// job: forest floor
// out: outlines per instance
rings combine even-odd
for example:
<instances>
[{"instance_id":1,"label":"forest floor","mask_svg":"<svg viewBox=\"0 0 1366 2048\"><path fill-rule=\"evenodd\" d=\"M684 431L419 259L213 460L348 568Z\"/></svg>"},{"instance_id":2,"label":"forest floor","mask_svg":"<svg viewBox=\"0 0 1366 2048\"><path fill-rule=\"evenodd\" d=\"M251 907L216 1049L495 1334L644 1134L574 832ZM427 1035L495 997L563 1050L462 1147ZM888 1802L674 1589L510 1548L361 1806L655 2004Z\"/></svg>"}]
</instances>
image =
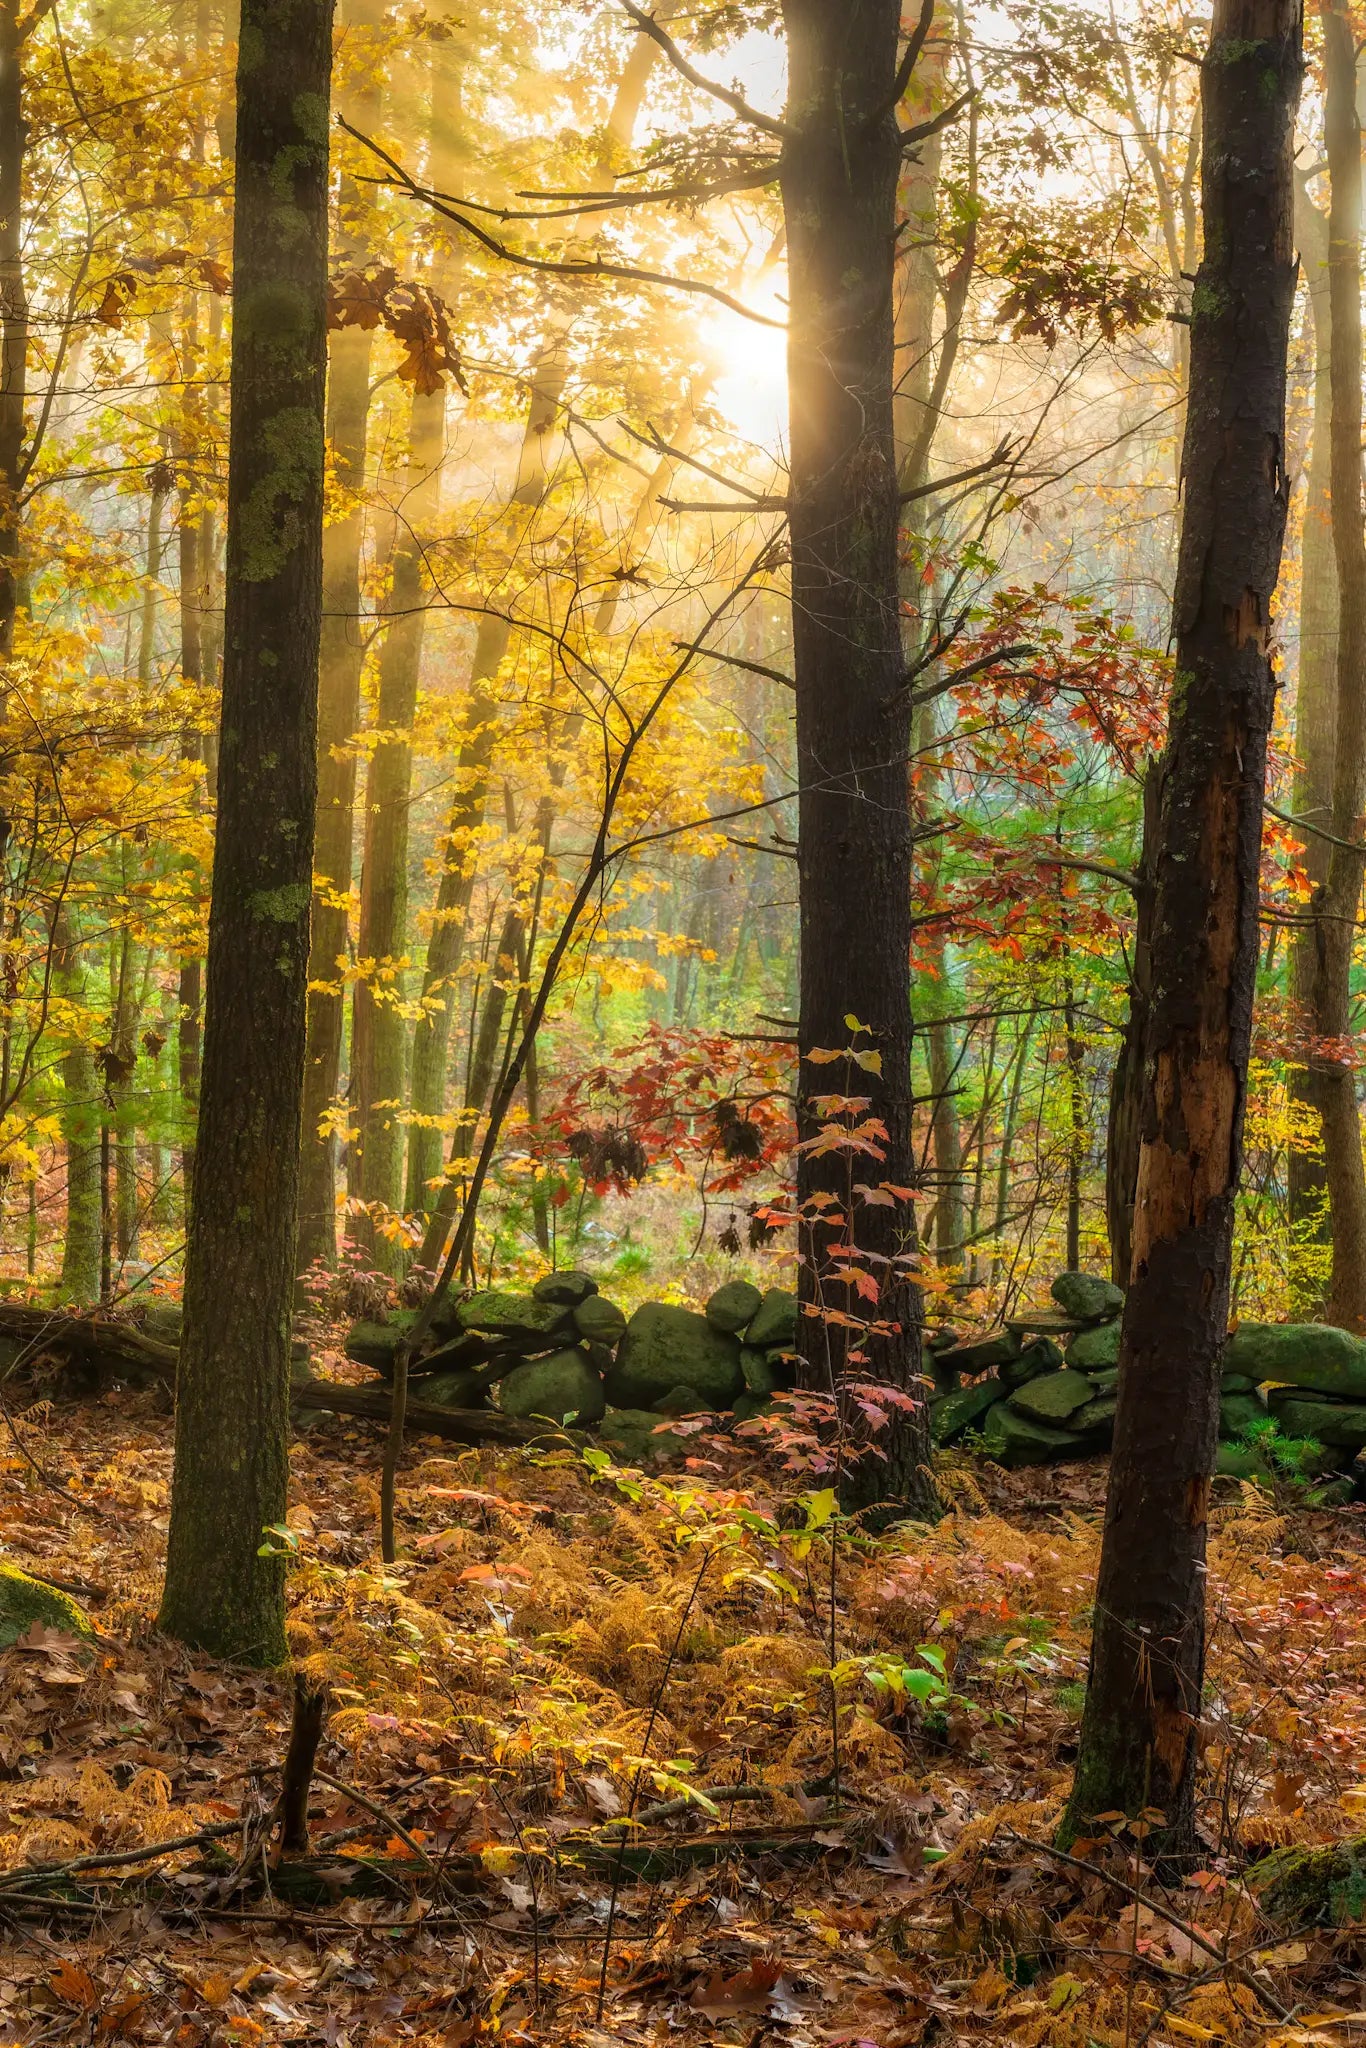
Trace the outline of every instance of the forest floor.
<instances>
[{"instance_id":1,"label":"forest floor","mask_svg":"<svg viewBox=\"0 0 1366 2048\"><path fill-rule=\"evenodd\" d=\"M699 1439L694 1469L647 1477L597 1470L570 1451L536 1456L411 1443L400 1498L405 1562L385 1569L377 1555L378 1433L329 1417L296 1441L290 1510L292 1645L333 1687L311 1817L322 1888L307 1906L282 1901L266 1837L291 1719L291 1680L213 1664L152 1631L169 1505L171 1420L150 1394L30 1408L0 1454L0 1540L5 1558L80 1591L102 1635L94 1658L61 1632L36 1627L0 1657L0 2043L132 2041L198 2044L532 2041L912 2044L984 2040L1055 2044L1348 2043L1366 2026L1361 1932L1288 1933L1263 1923L1239 1875L1260 1850L1350 1832L1366 1793L1366 1520L1357 1509L1313 1514L1234 1486L1215 1509L1210 1582L1212 1643L1202 1762L1207 1868L1163 1889L1114 1816L1071 1865L1048 1846L1075 1755L1104 1478L1101 1464L1011 1475L949 1464L943 1523L832 1539L823 1501L797 1506L798 1483ZM41 1901L42 1866L192 1837L217 1824L229 1853L215 1872L196 1845L106 1873L59 1916ZM388 1859L379 1895L355 1896L353 1855Z\"/></svg>"}]
</instances>

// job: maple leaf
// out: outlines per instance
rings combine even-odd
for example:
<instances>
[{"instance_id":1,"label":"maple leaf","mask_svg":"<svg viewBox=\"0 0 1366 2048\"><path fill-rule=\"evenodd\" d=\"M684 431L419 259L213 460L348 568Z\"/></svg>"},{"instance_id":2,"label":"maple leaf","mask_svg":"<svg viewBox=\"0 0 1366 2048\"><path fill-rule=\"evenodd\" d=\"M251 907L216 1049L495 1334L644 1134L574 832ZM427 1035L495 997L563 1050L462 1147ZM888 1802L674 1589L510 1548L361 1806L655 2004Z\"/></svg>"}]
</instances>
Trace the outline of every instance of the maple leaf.
<instances>
[{"instance_id":1,"label":"maple leaf","mask_svg":"<svg viewBox=\"0 0 1366 2048\"><path fill-rule=\"evenodd\" d=\"M747 1968L727 1978L718 1970L694 1990L689 1999L692 2008L710 2018L723 2018L743 2013L766 2012L782 1974L781 1962L770 1958L758 1958Z\"/></svg>"}]
</instances>

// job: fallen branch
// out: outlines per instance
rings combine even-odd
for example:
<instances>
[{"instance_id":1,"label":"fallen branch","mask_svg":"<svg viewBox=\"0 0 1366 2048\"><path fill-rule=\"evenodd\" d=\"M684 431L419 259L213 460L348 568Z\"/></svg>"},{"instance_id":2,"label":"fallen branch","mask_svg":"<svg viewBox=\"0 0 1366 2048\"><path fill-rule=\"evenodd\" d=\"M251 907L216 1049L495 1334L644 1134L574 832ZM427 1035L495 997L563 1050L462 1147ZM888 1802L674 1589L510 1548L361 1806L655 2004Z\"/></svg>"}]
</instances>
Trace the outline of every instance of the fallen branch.
<instances>
[{"instance_id":1,"label":"fallen branch","mask_svg":"<svg viewBox=\"0 0 1366 2048\"><path fill-rule=\"evenodd\" d=\"M468 1444L490 1442L510 1446L545 1445L566 1447L587 1441L583 1434L500 1414L497 1410L455 1409L409 1399L406 1405L406 1426L409 1433L433 1435ZM387 1423L391 1414L391 1395L388 1387L358 1387L314 1379L293 1387L290 1399L295 1410L318 1410L368 1418Z\"/></svg>"}]
</instances>

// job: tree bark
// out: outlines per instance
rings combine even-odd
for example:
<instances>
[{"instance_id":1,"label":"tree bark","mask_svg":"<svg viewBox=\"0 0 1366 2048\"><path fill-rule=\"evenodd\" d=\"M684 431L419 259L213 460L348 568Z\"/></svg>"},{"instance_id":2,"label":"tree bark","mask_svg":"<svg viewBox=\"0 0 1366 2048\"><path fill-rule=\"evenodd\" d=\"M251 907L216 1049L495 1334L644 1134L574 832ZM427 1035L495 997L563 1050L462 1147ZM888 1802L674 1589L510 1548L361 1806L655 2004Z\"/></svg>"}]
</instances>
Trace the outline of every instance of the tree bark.
<instances>
[{"instance_id":1,"label":"tree bark","mask_svg":"<svg viewBox=\"0 0 1366 2048\"><path fill-rule=\"evenodd\" d=\"M1206 1518L1217 1438L1220 1364L1226 1337L1232 1239L1258 951L1259 869L1267 745L1275 704L1270 625L1289 495L1284 470L1286 358L1296 271L1291 216L1293 128L1302 64L1299 0L1216 0L1209 49L1202 66L1204 254L1192 297L1191 381L1183 459L1185 494L1172 625L1178 660L1163 762L1133 1270L1122 1323L1117 1414L1080 1752L1062 1839L1072 1839L1103 1811L1162 1814L1146 1847L1177 1861L1196 1852L1194 1781L1204 1663Z\"/></svg>"},{"instance_id":2,"label":"tree bark","mask_svg":"<svg viewBox=\"0 0 1366 2048\"><path fill-rule=\"evenodd\" d=\"M798 1168L802 1375L807 1385L834 1391L851 1438L858 1430L851 1380L865 1374L913 1397L921 1368L920 1306L907 1261L915 1239L908 1195L913 1175L910 978L912 829L906 786L911 707L902 682L897 458L893 421L896 205L902 146L894 108L900 10L896 0L868 0L836 11L820 0L784 0L790 77L781 180L789 256L790 535L799 815L800 974ZM840 1494L851 1509L895 1501L902 1512L934 1509L924 1405L893 1409L872 1453L843 1469ZM867 1098L866 1117L882 1128L875 1158L816 1147L833 1129L818 1116L816 1099L832 1090ZM849 1268L872 1275L879 1297L866 1335ZM867 1064L826 1064L816 1057L854 1044ZM890 1204L865 1202L855 1184L901 1188Z\"/></svg>"},{"instance_id":3,"label":"tree bark","mask_svg":"<svg viewBox=\"0 0 1366 2048\"><path fill-rule=\"evenodd\" d=\"M1362 175L1353 32L1346 13L1334 3L1324 10L1325 138L1331 192L1328 228L1331 531L1338 591L1334 746L1330 844L1325 876L1311 903L1313 956L1307 967L1313 1040L1304 1091L1320 1116L1332 1246L1327 1314L1330 1322L1358 1332L1366 1330L1366 1165L1363 1161L1355 1057L1351 1042L1351 970L1366 858L1361 851L1366 801L1366 558L1361 469L1362 423L1361 225Z\"/></svg>"},{"instance_id":4,"label":"tree bark","mask_svg":"<svg viewBox=\"0 0 1366 2048\"><path fill-rule=\"evenodd\" d=\"M20 491L23 478L29 313L23 259L23 171L28 139L22 72L23 42L32 25L32 14L25 18L19 0L0 0L0 660L12 655L21 573Z\"/></svg>"},{"instance_id":5,"label":"tree bark","mask_svg":"<svg viewBox=\"0 0 1366 2048\"><path fill-rule=\"evenodd\" d=\"M1296 178L1295 224L1312 325L1314 348L1311 445L1303 520L1295 740L1297 763L1293 807L1296 816L1321 829L1304 833L1303 863L1315 894L1327 881L1329 842L1322 834L1331 830L1336 733L1337 581L1331 526L1331 311L1328 280L1328 231L1326 219L1307 197L1302 177ZM1327 1179L1320 1145L1311 1151L1292 1146L1288 1156L1289 1219L1307 1241L1325 1249L1331 1242ZM1290 946L1291 991L1307 1024L1312 1020L1317 951L1313 926L1293 930ZM1297 1278L1297 1313L1313 1316L1322 1313L1327 1299L1326 1278L1309 1283ZM1305 1072L1291 1070L1291 1097L1314 1108L1312 1087Z\"/></svg>"},{"instance_id":6,"label":"tree bark","mask_svg":"<svg viewBox=\"0 0 1366 2048\"><path fill-rule=\"evenodd\" d=\"M213 1654L272 1664L285 1655L283 1561L260 1553L265 1529L282 1521L286 1506L290 1335L316 786L317 671L320 635L331 0L243 0L237 72L236 191L225 633L217 827L211 903L198 1179L187 1252L184 1327L177 1395L175 1473L161 1626Z\"/></svg>"}]
</instances>

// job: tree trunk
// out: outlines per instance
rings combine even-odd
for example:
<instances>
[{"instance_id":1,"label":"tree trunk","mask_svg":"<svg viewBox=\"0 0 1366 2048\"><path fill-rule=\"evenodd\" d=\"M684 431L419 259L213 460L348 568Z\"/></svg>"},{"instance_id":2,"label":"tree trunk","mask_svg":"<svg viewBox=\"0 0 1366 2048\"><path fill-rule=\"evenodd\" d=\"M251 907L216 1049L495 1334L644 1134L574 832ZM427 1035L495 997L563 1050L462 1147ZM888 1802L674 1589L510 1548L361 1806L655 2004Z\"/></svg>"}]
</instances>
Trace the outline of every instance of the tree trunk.
<instances>
[{"instance_id":1,"label":"tree trunk","mask_svg":"<svg viewBox=\"0 0 1366 2048\"><path fill-rule=\"evenodd\" d=\"M1330 309L1330 462L1331 528L1338 592L1332 819L1326 874L1312 901L1313 928L1309 983L1310 1021L1315 1043L1308 1061L1305 1092L1320 1114L1332 1244L1328 1320L1352 1331L1366 1331L1366 1166L1363 1161L1351 1019L1350 977L1366 859L1360 850L1366 794L1366 544L1362 505L1361 141L1356 102L1355 48L1348 17L1335 5L1324 10L1325 138L1331 192L1328 228L1328 290Z\"/></svg>"},{"instance_id":2,"label":"tree trunk","mask_svg":"<svg viewBox=\"0 0 1366 2048\"><path fill-rule=\"evenodd\" d=\"M915 1237L908 1196L913 1174L910 981L912 829L906 789L910 731L900 629L898 480L893 419L896 204L902 145L894 109L899 13L898 0L865 0L855 9L832 9L822 0L784 0L790 78L781 181L789 254L790 537L799 814L800 967L798 1196L803 1380L836 1393L846 1432L856 1428L850 1380L865 1374L913 1397L920 1370L920 1303L908 1268ZM841 1495L850 1508L895 1501L902 1512L933 1509L924 1404L892 1408L876 1449L842 1471ZM875 1158L814 1144L834 1134L815 1106L831 1090L867 1098L866 1117L883 1127ZM869 1331L850 1327L865 1316L849 1281L850 1268L871 1275L879 1295ZM890 1204L865 1202L853 1191L858 1183L899 1188ZM819 1055L852 1047L864 1059L825 1064Z\"/></svg>"},{"instance_id":3,"label":"tree trunk","mask_svg":"<svg viewBox=\"0 0 1366 2048\"><path fill-rule=\"evenodd\" d=\"M61 1061L62 1098L60 1115L67 1167L67 1215L58 1291L61 1302L86 1306L100 1299L101 1271L100 1087L91 1047L75 1041L66 1048ZM79 1006L85 1002L86 990L79 945L64 915L59 918L53 941L54 975L63 997Z\"/></svg>"},{"instance_id":4,"label":"tree trunk","mask_svg":"<svg viewBox=\"0 0 1366 2048\"><path fill-rule=\"evenodd\" d=\"M23 478L29 315L23 260L23 172L28 133L23 103L22 44L33 26L34 14L24 15L20 0L0 0L0 660L7 660L12 652L21 577L20 490Z\"/></svg>"},{"instance_id":5,"label":"tree trunk","mask_svg":"<svg viewBox=\"0 0 1366 2048\"><path fill-rule=\"evenodd\" d=\"M1161 767L1153 762L1146 772L1143 788L1143 822L1138 869L1127 1009L1109 1092L1105 1179L1105 1195L1112 1281L1127 1290L1132 1266L1136 1196L1143 1110L1143 1053L1152 989L1152 936L1155 884L1154 870L1161 799Z\"/></svg>"},{"instance_id":6,"label":"tree trunk","mask_svg":"<svg viewBox=\"0 0 1366 2048\"><path fill-rule=\"evenodd\" d=\"M1295 274L1291 189L1294 118L1302 66L1299 0L1216 0L1209 50L1202 68L1204 253L1192 299L1191 380L1183 460L1185 494L1173 618L1178 665L1163 763L1133 1271L1123 1317L1116 1424L1080 1752L1062 1839L1076 1838L1100 1812L1157 1810L1163 1817L1146 1847L1180 1860L1196 1852L1194 1780L1204 1663L1206 1518L1217 1438L1220 1364L1226 1336L1233 1228L1258 951L1259 869L1267 743L1275 705L1270 618L1286 518L1284 451L1286 359Z\"/></svg>"},{"instance_id":7,"label":"tree trunk","mask_svg":"<svg viewBox=\"0 0 1366 2048\"><path fill-rule=\"evenodd\" d=\"M361 724L361 680L363 665L361 570L364 512L360 497L365 482L373 333L367 329L343 328L330 335L326 430L337 484L351 501L346 514L326 527L323 545L323 617L319 676L317 816L299 1198L298 1266L302 1272L317 1262L332 1266L336 1258L336 1136L326 1124L339 1090L345 1015L345 976L353 866L356 763L351 744ZM360 265L369 252L355 233L346 234L345 215L359 204L359 191L350 178L341 178L338 260ZM376 132L382 98L375 70L371 89L357 92L347 113L364 134ZM341 11L346 28L371 27L382 17L375 0L351 0Z\"/></svg>"},{"instance_id":8,"label":"tree trunk","mask_svg":"<svg viewBox=\"0 0 1366 2048\"><path fill-rule=\"evenodd\" d=\"M1303 179L1297 176L1295 216L1297 238L1313 327L1314 353L1311 446L1303 520L1295 747L1298 762L1293 807L1295 815L1320 829L1304 833L1303 863L1315 894L1326 884L1332 815L1336 725L1337 581L1331 526L1331 311L1328 280L1328 222L1305 194ZM1310 1243L1322 1247L1325 1268L1331 1236L1327 1180L1320 1146L1311 1151L1291 1146L1288 1157L1289 1220ZM1296 928L1291 937L1291 991L1307 1024L1312 1017L1317 952L1314 926ZM1326 1274L1296 1284L1298 1314L1322 1314L1327 1297ZM1312 1085L1303 1071L1291 1070L1291 1097L1314 1108Z\"/></svg>"},{"instance_id":9,"label":"tree trunk","mask_svg":"<svg viewBox=\"0 0 1366 2048\"><path fill-rule=\"evenodd\" d=\"M184 1329L177 1390L175 1473L161 1627L210 1653L271 1665L285 1656L283 1559L259 1551L286 1511L289 1364L316 781L316 696L320 631L331 0L243 0L238 62L226 607L218 807L209 934L199 1173L187 1252Z\"/></svg>"}]
</instances>

